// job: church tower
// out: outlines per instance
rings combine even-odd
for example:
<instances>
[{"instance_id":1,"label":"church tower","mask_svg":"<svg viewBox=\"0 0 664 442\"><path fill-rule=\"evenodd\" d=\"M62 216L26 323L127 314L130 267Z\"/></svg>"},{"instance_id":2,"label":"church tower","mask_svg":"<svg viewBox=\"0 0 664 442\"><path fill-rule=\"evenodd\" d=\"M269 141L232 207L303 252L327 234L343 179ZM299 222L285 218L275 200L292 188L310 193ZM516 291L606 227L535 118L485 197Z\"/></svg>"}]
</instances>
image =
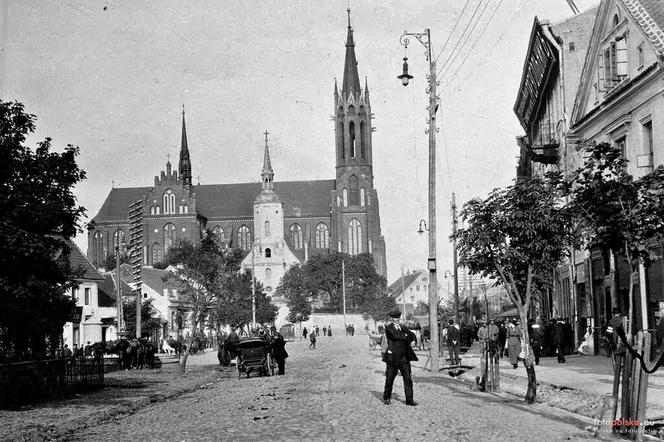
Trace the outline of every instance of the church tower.
<instances>
[{"instance_id":1,"label":"church tower","mask_svg":"<svg viewBox=\"0 0 664 442\"><path fill-rule=\"evenodd\" d=\"M372 116L368 85L366 78L364 88L361 87L355 48L355 42L350 17L350 9L347 9L348 19L343 79L340 92L336 80L334 86L336 178L336 184L332 202L333 212L333 224L331 249L352 255L363 253L373 254L378 273L386 275L386 265L384 240L381 234L380 227L377 194L373 184Z\"/></svg>"},{"instance_id":2,"label":"church tower","mask_svg":"<svg viewBox=\"0 0 664 442\"><path fill-rule=\"evenodd\" d=\"M192 182L192 177L191 164L189 152L186 132L185 117L184 105L183 104L182 117L182 126L181 145L179 163L179 174L182 179L185 186L191 186Z\"/></svg>"},{"instance_id":3,"label":"church tower","mask_svg":"<svg viewBox=\"0 0 664 442\"><path fill-rule=\"evenodd\" d=\"M257 280L261 282L267 294L271 296L288 268L292 265L300 262L296 255L292 252L285 240L284 233L284 206L282 202L274 191L274 173L271 164L268 142L269 132L265 131L265 143L261 176L261 192L256 198L253 204L254 232L254 239L252 249L244 259L242 263L243 268L253 271Z\"/></svg>"}]
</instances>

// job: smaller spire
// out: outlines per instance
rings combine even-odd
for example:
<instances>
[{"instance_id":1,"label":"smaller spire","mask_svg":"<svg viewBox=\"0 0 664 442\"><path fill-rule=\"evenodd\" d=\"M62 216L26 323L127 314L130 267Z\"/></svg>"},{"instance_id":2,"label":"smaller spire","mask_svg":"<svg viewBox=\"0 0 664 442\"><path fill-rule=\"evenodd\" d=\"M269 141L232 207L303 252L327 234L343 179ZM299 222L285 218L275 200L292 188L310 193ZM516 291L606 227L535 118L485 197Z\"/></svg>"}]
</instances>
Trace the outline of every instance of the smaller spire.
<instances>
[{"instance_id":1,"label":"smaller spire","mask_svg":"<svg viewBox=\"0 0 664 442\"><path fill-rule=\"evenodd\" d=\"M350 14L350 8L347 9L348 19L348 24L347 29L348 29L346 46L354 46L353 33L351 25Z\"/></svg>"},{"instance_id":2,"label":"smaller spire","mask_svg":"<svg viewBox=\"0 0 664 442\"><path fill-rule=\"evenodd\" d=\"M335 76L334 81L334 91L335 97L338 96L338 89L337 80Z\"/></svg>"},{"instance_id":3,"label":"smaller spire","mask_svg":"<svg viewBox=\"0 0 664 442\"><path fill-rule=\"evenodd\" d=\"M265 139L264 160L263 170L263 174L269 173L273 173L273 171L271 165L270 155L269 154L268 139L269 131L268 133L267 130L264 133Z\"/></svg>"},{"instance_id":4,"label":"smaller spire","mask_svg":"<svg viewBox=\"0 0 664 442\"><path fill-rule=\"evenodd\" d=\"M264 201L262 202L273 201L277 198L274 194L274 185L273 181L274 177L274 173L272 169L269 152L268 139L269 132L264 132L265 139L264 156L264 162L261 176L262 180L261 185L261 194L257 197L257 201Z\"/></svg>"},{"instance_id":5,"label":"smaller spire","mask_svg":"<svg viewBox=\"0 0 664 442\"><path fill-rule=\"evenodd\" d=\"M365 93L368 93L369 92L368 85L368 80L366 75L365 78Z\"/></svg>"}]
</instances>

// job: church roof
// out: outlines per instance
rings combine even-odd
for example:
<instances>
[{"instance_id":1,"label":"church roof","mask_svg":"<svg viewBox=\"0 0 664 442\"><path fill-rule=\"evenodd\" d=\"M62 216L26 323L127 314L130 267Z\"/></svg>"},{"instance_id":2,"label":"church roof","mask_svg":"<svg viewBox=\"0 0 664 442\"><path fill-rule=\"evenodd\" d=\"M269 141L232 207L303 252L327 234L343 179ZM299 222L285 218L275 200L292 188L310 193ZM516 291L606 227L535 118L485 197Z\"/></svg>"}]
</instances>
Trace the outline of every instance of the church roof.
<instances>
[{"instance_id":1,"label":"church roof","mask_svg":"<svg viewBox=\"0 0 664 442\"><path fill-rule=\"evenodd\" d=\"M140 199L141 200L153 187L134 187L132 188L113 188L107 197L98 213L92 221L99 222L128 222L129 205Z\"/></svg>"},{"instance_id":2,"label":"church roof","mask_svg":"<svg viewBox=\"0 0 664 442\"><path fill-rule=\"evenodd\" d=\"M199 185L192 186L192 190L196 195L196 204L198 213L207 218L230 218L253 217L253 203L257 195L261 194L261 182L249 183ZM308 181L275 182L274 191L284 204L284 217L311 216L329 216L331 208L331 191L335 189L335 180L314 180ZM137 187L133 188L113 188L94 219L95 222L128 222L128 208L130 204L138 200L151 191L152 187Z\"/></svg>"}]
</instances>

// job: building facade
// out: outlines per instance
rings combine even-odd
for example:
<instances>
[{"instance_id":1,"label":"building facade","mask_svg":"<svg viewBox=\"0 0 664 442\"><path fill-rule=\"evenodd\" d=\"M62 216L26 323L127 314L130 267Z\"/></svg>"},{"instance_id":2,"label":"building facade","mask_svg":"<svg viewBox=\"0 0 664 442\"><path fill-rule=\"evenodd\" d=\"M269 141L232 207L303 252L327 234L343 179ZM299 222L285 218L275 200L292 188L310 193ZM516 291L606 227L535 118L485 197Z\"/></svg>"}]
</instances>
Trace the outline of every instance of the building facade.
<instances>
[{"instance_id":1,"label":"building facade","mask_svg":"<svg viewBox=\"0 0 664 442\"><path fill-rule=\"evenodd\" d=\"M261 182L201 185L192 183L192 163L187 139L184 110L182 117L182 135L178 170L174 170L169 161L150 187L113 188L88 228L88 257L97 266L102 266L107 256L113 254L116 248L125 253L129 240L129 205L137 201L143 201L143 265L149 266L161 261L175 242L182 239L198 241L205 229L213 230L223 245L241 249L247 254L243 266L253 266L257 278L271 295L285 272L293 263L306 261L310 255L341 252L351 254L369 253L373 255L377 272L386 276L385 242L381 232L378 197L373 178L372 113L367 83L361 88L349 11L343 80L340 92L336 80L334 85L335 127L335 146L331 146L330 153L334 152L336 166L334 179L287 182L274 181L266 139ZM258 157L255 170L261 171Z\"/></svg>"}]
</instances>

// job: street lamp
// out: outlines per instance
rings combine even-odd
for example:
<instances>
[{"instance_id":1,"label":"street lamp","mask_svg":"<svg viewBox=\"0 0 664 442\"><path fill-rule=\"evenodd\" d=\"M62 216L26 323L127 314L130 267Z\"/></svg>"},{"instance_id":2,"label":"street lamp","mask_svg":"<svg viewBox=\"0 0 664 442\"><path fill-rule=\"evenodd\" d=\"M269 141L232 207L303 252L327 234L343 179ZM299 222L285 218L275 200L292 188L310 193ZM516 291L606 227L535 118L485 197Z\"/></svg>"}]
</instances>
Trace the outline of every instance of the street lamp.
<instances>
[{"instance_id":1,"label":"street lamp","mask_svg":"<svg viewBox=\"0 0 664 442\"><path fill-rule=\"evenodd\" d=\"M436 63L432 56L432 49L430 33L430 29L425 29L424 33L409 33L405 30L400 39L400 43L407 48L410 35L418 40L425 48L425 56L429 64L429 71L427 92L429 96L428 117L428 128L426 132L429 136L429 209L428 213L429 249L428 263L429 277L428 298L429 302L431 346L430 354L431 370L435 374L439 369L439 356L438 315L438 302L436 268L436 222L435 177L436 123L436 115L438 108L438 98L436 94L437 83L436 78ZM413 77L408 73L407 57L404 57L403 72L398 77L405 87ZM423 219L420 223L420 231L422 232Z\"/></svg>"}]
</instances>

